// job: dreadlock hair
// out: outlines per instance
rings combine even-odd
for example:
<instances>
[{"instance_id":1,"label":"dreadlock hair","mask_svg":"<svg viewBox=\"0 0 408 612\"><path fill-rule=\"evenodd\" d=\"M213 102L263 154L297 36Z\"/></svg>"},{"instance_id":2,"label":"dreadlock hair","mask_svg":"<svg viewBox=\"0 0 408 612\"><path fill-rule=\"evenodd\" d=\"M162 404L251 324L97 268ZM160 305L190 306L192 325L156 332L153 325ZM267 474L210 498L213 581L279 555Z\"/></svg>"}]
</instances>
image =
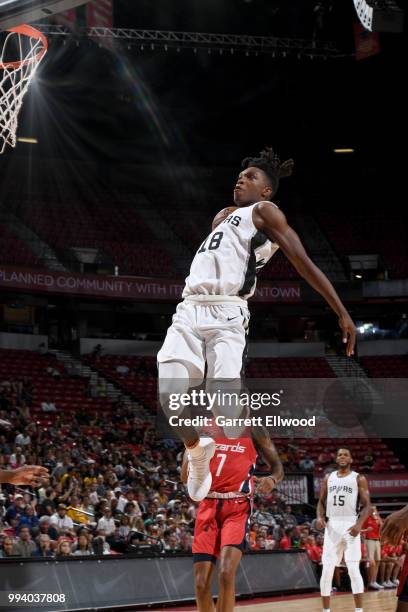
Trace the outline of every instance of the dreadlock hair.
<instances>
[{"instance_id":1,"label":"dreadlock hair","mask_svg":"<svg viewBox=\"0 0 408 612\"><path fill-rule=\"evenodd\" d=\"M267 147L261 151L259 157L248 157L242 160L241 165L243 169L250 167L250 166L258 168L265 172L271 182L273 191L270 197L272 198L276 193L278 189L280 179L291 175L293 171L294 165L293 159L290 159L282 163L277 154L275 154L272 147Z\"/></svg>"}]
</instances>

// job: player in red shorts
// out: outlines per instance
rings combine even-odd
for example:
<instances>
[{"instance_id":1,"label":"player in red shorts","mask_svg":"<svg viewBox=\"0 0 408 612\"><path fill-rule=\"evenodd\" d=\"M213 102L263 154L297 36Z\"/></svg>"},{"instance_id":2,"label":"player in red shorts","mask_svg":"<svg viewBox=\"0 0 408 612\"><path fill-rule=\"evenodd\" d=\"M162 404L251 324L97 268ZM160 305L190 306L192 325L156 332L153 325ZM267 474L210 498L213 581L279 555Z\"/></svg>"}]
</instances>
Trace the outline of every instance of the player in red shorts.
<instances>
[{"instance_id":1,"label":"player in red shorts","mask_svg":"<svg viewBox=\"0 0 408 612\"><path fill-rule=\"evenodd\" d=\"M232 612L235 604L235 575L246 545L254 488L254 473L258 451L268 464L271 475L256 480L256 490L260 493L269 493L283 479L283 469L277 452L268 435L258 432L252 432L252 436L237 439L215 438L216 449L210 463L210 469L212 476L212 487L206 498L199 503L195 527L193 550L196 599L199 612L214 612L214 605L211 592L211 583L216 560L220 559L218 580L219 586L219 594L217 604L217 612ZM187 481L188 460L185 453L181 475L183 482Z\"/></svg>"},{"instance_id":2,"label":"player in red shorts","mask_svg":"<svg viewBox=\"0 0 408 612\"><path fill-rule=\"evenodd\" d=\"M393 513L385 520L382 531L382 539L384 543L388 543L397 546L408 529L408 505L401 510ZM400 580L397 595L399 599L396 612L408 612L408 554L406 554L404 565L400 576Z\"/></svg>"}]
</instances>

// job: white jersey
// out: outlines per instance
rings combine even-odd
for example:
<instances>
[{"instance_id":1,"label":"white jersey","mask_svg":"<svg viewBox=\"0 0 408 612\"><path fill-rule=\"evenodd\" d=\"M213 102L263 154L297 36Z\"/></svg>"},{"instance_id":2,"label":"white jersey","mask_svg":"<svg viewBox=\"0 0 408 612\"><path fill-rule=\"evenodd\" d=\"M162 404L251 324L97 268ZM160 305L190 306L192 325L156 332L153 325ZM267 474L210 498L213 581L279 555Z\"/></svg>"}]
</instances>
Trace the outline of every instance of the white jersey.
<instances>
[{"instance_id":1,"label":"white jersey","mask_svg":"<svg viewBox=\"0 0 408 612\"><path fill-rule=\"evenodd\" d=\"M333 520L345 520L356 521L358 513L358 480L357 482L358 473L352 471L348 476L339 478L337 470L329 475L327 486L328 491L326 505L326 515Z\"/></svg>"},{"instance_id":2,"label":"white jersey","mask_svg":"<svg viewBox=\"0 0 408 612\"><path fill-rule=\"evenodd\" d=\"M256 275L278 249L278 245L270 241L266 235L255 227L252 219L252 215L255 204L247 207L239 208L231 214L210 233L197 252L193 260L183 293L183 298L191 296L235 296L244 300L248 299L254 294L256 286Z\"/></svg>"}]
</instances>

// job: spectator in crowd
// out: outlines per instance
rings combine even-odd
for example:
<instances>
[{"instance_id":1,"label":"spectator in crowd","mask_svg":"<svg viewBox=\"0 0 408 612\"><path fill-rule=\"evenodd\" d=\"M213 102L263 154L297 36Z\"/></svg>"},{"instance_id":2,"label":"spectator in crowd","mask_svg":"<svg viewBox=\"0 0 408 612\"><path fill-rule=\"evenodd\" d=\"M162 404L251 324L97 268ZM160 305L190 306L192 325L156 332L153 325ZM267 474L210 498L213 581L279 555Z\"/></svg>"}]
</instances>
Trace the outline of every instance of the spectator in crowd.
<instances>
[{"instance_id":1,"label":"spectator in crowd","mask_svg":"<svg viewBox=\"0 0 408 612\"><path fill-rule=\"evenodd\" d=\"M29 434L27 432L25 433L21 432L17 432L17 434L14 441L15 445L21 447L25 447L30 446L31 442L31 438Z\"/></svg>"},{"instance_id":2,"label":"spectator in crowd","mask_svg":"<svg viewBox=\"0 0 408 612\"><path fill-rule=\"evenodd\" d=\"M82 530L78 537L77 543L73 545L72 550L74 556L86 556L93 555L94 551L92 547L90 537L88 533L84 530Z\"/></svg>"},{"instance_id":3,"label":"spectator in crowd","mask_svg":"<svg viewBox=\"0 0 408 612\"><path fill-rule=\"evenodd\" d=\"M43 515L39 520L39 531L40 535L43 534L48 535L52 541L56 541L59 536L57 529L51 525L51 519L48 515Z\"/></svg>"},{"instance_id":4,"label":"spectator in crowd","mask_svg":"<svg viewBox=\"0 0 408 612\"><path fill-rule=\"evenodd\" d=\"M117 511L120 512L126 512L125 508L127 507L129 513L131 507L126 504L132 504L133 509L131 512L133 516L141 516L142 512L136 499L136 492L132 489L129 488L122 492L122 489L120 489L121 493L118 500Z\"/></svg>"},{"instance_id":5,"label":"spectator in crowd","mask_svg":"<svg viewBox=\"0 0 408 612\"><path fill-rule=\"evenodd\" d=\"M122 515L120 519L120 523L116 534L118 538L123 540L127 540L128 537L131 529L130 524L130 520L129 516L125 515Z\"/></svg>"},{"instance_id":6,"label":"spectator in crowd","mask_svg":"<svg viewBox=\"0 0 408 612\"><path fill-rule=\"evenodd\" d=\"M14 543L13 538L9 537L5 537L3 540L3 543L0 549L0 558L6 558L15 556L14 549Z\"/></svg>"},{"instance_id":7,"label":"spectator in crowd","mask_svg":"<svg viewBox=\"0 0 408 612\"><path fill-rule=\"evenodd\" d=\"M279 548L283 550L287 550L293 547L292 536L293 538L294 532L294 528L292 527L288 527L284 529L284 535L280 540Z\"/></svg>"},{"instance_id":8,"label":"spectator in crowd","mask_svg":"<svg viewBox=\"0 0 408 612\"><path fill-rule=\"evenodd\" d=\"M70 535L71 537L75 537L74 525L72 520L67 514L67 509L65 504L61 503L57 505L57 512L51 516L51 525L57 530L59 535Z\"/></svg>"},{"instance_id":9,"label":"spectator in crowd","mask_svg":"<svg viewBox=\"0 0 408 612\"><path fill-rule=\"evenodd\" d=\"M32 536L34 536L38 533L39 529L39 520L32 505L26 505L23 515L21 517L19 522L17 526L17 534L23 526L27 526L29 529Z\"/></svg>"},{"instance_id":10,"label":"spectator in crowd","mask_svg":"<svg viewBox=\"0 0 408 612\"><path fill-rule=\"evenodd\" d=\"M107 538L114 535L116 530L115 521L112 515L112 511L110 507L106 507L103 513L103 515L99 520L97 524L97 530L98 534L103 533Z\"/></svg>"},{"instance_id":11,"label":"spectator in crowd","mask_svg":"<svg viewBox=\"0 0 408 612\"><path fill-rule=\"evenodd\" d=\"M298 523L297 519L295 515L292 510L292 506L287 504L285 507L284 514L283 513L284 519L284 524L287 526L292 526L290 525L296 526Z\"/></svg>"},{"instance_id":12,"label":"spectator in crowd","mask_svg":"<svg viewBox=\"0 0 408 612\"><path fill-rule=\"evenodd\" d=\"M275 520L271 513L266 509L264 502L260 500L258 503L258 508L253 515L253 520L261 526L273 527L277 526Z\"/></svg>"},{"instance_id":13,"label":"spectator in crowd","mask_svg":"<svg viewBox=\"0 0 408 612\"><path fill-rule=\"evenodd\" d=\"M14 500L11 504L7 509L5 517L6 522L9 523L13 518L18 522L15 524L18 524L24 514L25 506L24 498L22 494L17 494L14 496Z\"/></svg>"},{"instance_id":14,"label":"spectator in crowd","mask_svg":"<svg viewBox=\"0 0 408 612\"><path fill-rule=\"evenodd\" d=\"M71 504L67 510L67 515L71 518L74 523L87 525L90 521L90 517L87 515L79 496L75 495L71 495Z\"/></svg>"},{"instance_id":15,"label":"spectator in crowd","mask_svg":"<svg viewBox=\"0 0 408 612\"><path fill-rule=\"evenodd\" d=\"M270 531L267 527L263 526L260 526L258 534L258 536L262 538L263 540L263 548L266 550L271 550L275 548L276 546L276 541L272 535L271 535Z\"/></svg>"},{"instance_id":16,"label":"spectator in crowd","mask_svg":"<svg viewBox=\"0 0 408 612\"><path fill-rule=\"evenodd\" d=\"M24 465L25 465L26 461L25 455L23 454L22 449L20 446L16 446L14 452L10 455L9 462L9 468L14 470L15 469Z\"/></svg>"},{"instance_id":17,"label":"spectator in crowd","mask_svg":"<svg viewBox=\"0 0 408 612\"><path fill-rule=\"evenodd\" d=\"M35 542L31 539L30 531L28 527L21 527L19 534L19 539L15 543L13 547L13 554L24 557L30 557L36 548Z\"/></svg>"},{"instance_id":18,"label":"spectator in crowd","mask_svg":"<svg viewBox=\"0 0 408 612\"><path fill-rule=\"evenodd\" d=\"M323 548L322 550L322 545L317 543L315 536L309 535L306 540L305 548L310 558L314 563L319 564L321 563L322 554Z\"/></svg>"},{"instance_id":19,"label":"spectator in crowd","mask_svg":"<svg viewBox=\"0 0 408 612\"><path fill-rule=\"evenodd\" d=\"M361 471L370 471L373 469L375 462L375 457L373 451L371 447L368 447L365 455L362 460L361 465Z\"/></svg>"},{"instance_id":20,"label":"spectator in crowd","mask_svg":"<svg viewBox=\"0 0 408 612\"><path fill-rule=\"evenodd\" d=\"M180 551L180 546L177 538L174 534L168 533L164 535L164 550L167 552L176 552Z\"/></svg>"},{"instance_id":21,"label":"spectator in crowd","mask_svg":"<svg viewBox=\"0 0 408 612\"><path fill-rule=\"evenodd\" d=\"M284 517L283 512L280 511L279 507L277 502L273 501L270 507L270 511L277 525L282 526L284 526Z\"/></svg>"},{"instance_id":22,"label":"spectator in crowd","mask_svg":"<svg viewBox=\"0 0 408 612\"><path fill-rule=\"evenodd\" d=\"M381 545L380 541L381 537L380 532L381 532L382 520L375 505L371 506L371 513L363 524L361 533L364 534L368 560L370 564L368 575L368 588L375 590L379 590L383 588L377 581L377 576L379 568L379 564L381 559Z\"/></svg>"},{"instance_id":23,"label":"spectator in crowd","mask_svg":"<svg viewBox=\"0 0 408 612\"><path fill-rule=\"evenodd\" d=\"M299 468L303 471L313 471L315 467L315 464L310 455L306 454L304 458L299 461Z\"/></svg>"},{"instance_id":24,"label":"spectator in crowd","mask_svg":"<svg viewBox=\"0 0 408 612\"><path fill-rule=\"evenodd\" d=\"M50 537L46 533L41 533L38 537L38 545L36 549L32 552L32 556L37 557L54 557L55 554L52 548L52 541Z\"/></svg>"},{"instance_id":25,"label":"spectator in crowd","mask_svg":"<svg viewBox=\"0 0 408 612\"><path fill-rule=\"evenodd\" d=\"M71 542L67 539L64 538L59 540L57 545L56 554L57 558L61 558L65 557L72 556L71 546Z\"/></svg>"}]
</instances>

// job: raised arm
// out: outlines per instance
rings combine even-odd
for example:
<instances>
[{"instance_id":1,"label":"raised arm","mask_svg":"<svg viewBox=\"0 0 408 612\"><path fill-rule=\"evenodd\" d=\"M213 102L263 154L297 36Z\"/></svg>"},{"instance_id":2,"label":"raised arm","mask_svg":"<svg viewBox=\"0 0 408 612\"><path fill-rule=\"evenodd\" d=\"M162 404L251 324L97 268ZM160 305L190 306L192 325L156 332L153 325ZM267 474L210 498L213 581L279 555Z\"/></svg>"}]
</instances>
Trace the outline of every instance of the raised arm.
<instances>
[{"instance_id":1,"label":"raised arm","mask_svg":"<svg viewBox=\"0 0 408 612\"><path fill-rule=\"evenodd\" d=\"M319 292L339 318L339 325L343 334L343 343L347 343L346 351L348 356L353 355L356 335L356 328L351 318L330 281L326 276L312 261L308 256L297 234L288 224L284 213L269 202L260 202L253 210L253 220L256 227L264 233L281 248L283 252L298 272L309 284L314 289Z\"/></svg>"},{"instance_id":2,"label":"raised arm","mask_svg":"<svg viewBox=\"0 0 408 612\"><path fill-rule=\"evenodd\" d=\"M320 491L319 499L317 507L317 529L324 529L326 525L326 514L327 498L328 488L327 484L328 480L328 475L326 475L322 483Z\"/></svg>"}]
</instances>

